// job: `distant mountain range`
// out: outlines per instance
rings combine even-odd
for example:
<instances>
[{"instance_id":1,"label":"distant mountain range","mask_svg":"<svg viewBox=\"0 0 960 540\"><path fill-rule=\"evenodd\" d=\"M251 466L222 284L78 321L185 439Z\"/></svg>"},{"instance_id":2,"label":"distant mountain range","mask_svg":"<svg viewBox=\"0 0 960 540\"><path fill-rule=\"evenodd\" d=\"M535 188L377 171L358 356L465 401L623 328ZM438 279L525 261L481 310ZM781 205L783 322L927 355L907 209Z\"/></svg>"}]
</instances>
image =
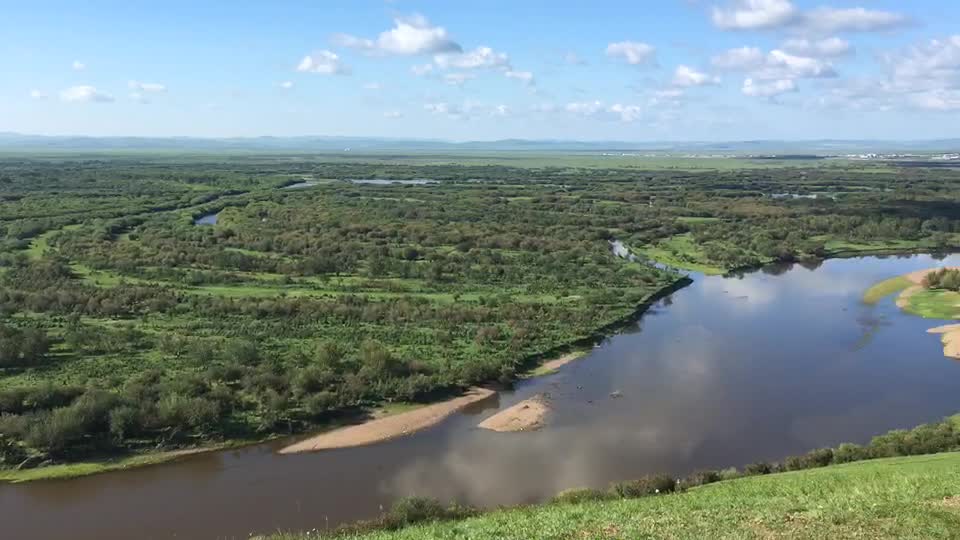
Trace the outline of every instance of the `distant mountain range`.
<instances>
[{"instance_id":1,"label":"distant mountain range","mask_svg":"<svg viewBox=\"0 0 960 540\"><path fill-rule=\"evenodd\" d=\"M149 150L171 150L205 152L236 151L347 153L420 152L519 152L544 153L557 152L622 153L639 152L715 154L809 154L828 155L858 153L920 152L927 153L960 151L960 138L916 141L844 140L813 140L803 141L769 140L715 142L646 142L535 140L511 139L490 141L453 142L444 140L319 136L223 138L175 137L109 137L32 135L0 132L0 150L67 151Z\"/></svg>"}]
</instances>

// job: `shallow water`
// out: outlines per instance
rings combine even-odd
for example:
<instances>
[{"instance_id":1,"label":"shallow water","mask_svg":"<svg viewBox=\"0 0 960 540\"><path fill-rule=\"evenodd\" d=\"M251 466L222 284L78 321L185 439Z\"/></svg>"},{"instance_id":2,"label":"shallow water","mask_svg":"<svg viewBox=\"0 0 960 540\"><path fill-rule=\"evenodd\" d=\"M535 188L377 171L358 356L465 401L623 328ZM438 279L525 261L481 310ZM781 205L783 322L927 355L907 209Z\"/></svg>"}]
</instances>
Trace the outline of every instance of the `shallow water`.
<instances>
[{"instance_id":1,"label":"shallow water","mask_svg":"<svg viewBox=\"0 0 960 540\"><path fill-rule=\"evenodd\" d=\"M941 323L901 314L889 298L873 308L860 303L860 294L877 280L940 264L960 264L960 256L937 262L928 256L832 260L813 270L799 266L774 268L737 278L694 276L695 283L662 301L627 331L607 340L588 357L568 365L554 375L522 382L518 387L422 433L379 445L304 455L278 456L271 445L191 457L176 463L72 480L0 486L0 516L4 538L126 539L131 538L245 538L253 533L332 526L344 521L373 516L397 497L416 494L486 506L543 500L569 487L598 486L652 472L683 474L699 468L737 466L847 441L865 443L873 434L935 420L960 410L960 363L944 358L938 337L924 331ZM502 434L477 429L475 425L495 411L541 392L550 392L554 408L549 427L536 433Z\"/></svg>"},{"instance_id":2,"label":"shallow water","mask_svg":"<svg viewBox=\"0 0 960 540\"><path fill-rule=\"evenodd\" d=\"M207 214L197 217L194 221L194 225L216 225L218 221L219 211Z\"/></svg>"}]
</instances>

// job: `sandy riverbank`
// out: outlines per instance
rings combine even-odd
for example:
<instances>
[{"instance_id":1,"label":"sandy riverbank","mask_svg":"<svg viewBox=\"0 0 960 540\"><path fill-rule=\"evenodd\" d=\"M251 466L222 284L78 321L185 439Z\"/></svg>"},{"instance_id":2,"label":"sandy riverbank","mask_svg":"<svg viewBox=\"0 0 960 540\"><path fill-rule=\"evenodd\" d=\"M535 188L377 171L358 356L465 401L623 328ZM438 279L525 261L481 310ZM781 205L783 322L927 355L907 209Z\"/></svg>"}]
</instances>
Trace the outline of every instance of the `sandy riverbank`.
<instances>
[{"instance_id":1,"label":"sandy riverbank","mask_svg":"<svg viewBox=\"0 0 960 540\"><path fill-rule=\"evenodd\" d=\"M525 400L490 417L479 424L479 428L500 432L516 432L536 430L544 426L546 417L550 409L546 396L539 395L532 398Z\"/></svg>"},{"instance_id":2,"label":"sandy riverbank","mask_svg":"<svg viewBox=\"0 0 960 540\"><path fill-rule=\"evenodd\" d=\"M928 333L941 334L941 338L944 348L944 355L949 358L960 359L960 324L953 324L936 327L927 330Z\"/></svg>"},{"instance_id":3,"label":"sandy riverbank","mask_svg":"<svg viewBox=\"0 0 960 540\"><path fill-rule=\"evenodd\" d=\"M371 420L361 424L343 427L319 434L281 449L278 453L285 454L361 446L381 442L416 432L435 425L471 404L488 398L496 394L493 390L482 388L475 388L463 395L446 401L425 406L405 412Z\"/></svg>"},{"instance_id":4,"label":"sandy riverbank","mask_svg":"<svg viewBox=\"0 0 960 540\"><path fill-rule=\"evenodd\" d=\"M555 359L545 362L539 366L529 374L533 377L542 376L554 373L562 367L571 362L587 355L587 351L575 351Z\"/></svg>"}]
</instances>

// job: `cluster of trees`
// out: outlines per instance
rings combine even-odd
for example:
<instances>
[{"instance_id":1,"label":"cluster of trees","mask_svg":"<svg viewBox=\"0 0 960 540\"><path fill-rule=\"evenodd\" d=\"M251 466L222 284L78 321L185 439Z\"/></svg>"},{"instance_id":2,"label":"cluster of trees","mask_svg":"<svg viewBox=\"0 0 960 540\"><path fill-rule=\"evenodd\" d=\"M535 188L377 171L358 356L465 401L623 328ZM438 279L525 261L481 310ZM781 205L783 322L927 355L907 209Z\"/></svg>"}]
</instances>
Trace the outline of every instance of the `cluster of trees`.
<instances>
[{"instance_id":1,"label":"cluster of trees","mask_svg":"<svg viewBox=\"0 0 960 540\"><path fill-rule=\"evenodd\" d=\"M483 381L512 379L523 359L584 338L631 313L650 294L672 283L677 276L612 255L609 240L621 239L634 248L686 233L698 256L727 268L824 252L825 241L949 240L960 231L960 174L913 169L894 174L831 168L708 172L442 166L323 163L249 156L220 162L124 159L61 161L0 160L0 246L10 249L0 257L0 312L12 322L0 327L0 454L8 465L24 455L71 459L78 455L301 429L340 411L385 400L413 400ZM430 178L439 182L426 185L359 185L337 181L302 190L277 189L303 178ZM194 226L193 216L220 210L217 226ZM835 197L773 198L774 193L832 193ZM44 362L54 342L57 362Z\"/></svg>"},{"instance_id":2,"label":"cluster of trees","mask_svg":"<svg viewBox=\"0 0 960 540\"><path fill-rule=\"evenodd\" d=\"M956 291L960 290L960 269L946 268L927 273L924 277L922 283L925 288L932 289L943 289L952 291Z\"/></svg>"},{"instance_id":3,"label":"cluster of trees","mask_svg":"<svg viewBox=\"0 0 960 540\"><path fill-rule=\"evenodd\" d=\"M18 328L0 321L0 369L33 366L43 363L49 351L50 343L47 335L43 330L31 327L23 328Z\"/></svg>"}]
</instances>

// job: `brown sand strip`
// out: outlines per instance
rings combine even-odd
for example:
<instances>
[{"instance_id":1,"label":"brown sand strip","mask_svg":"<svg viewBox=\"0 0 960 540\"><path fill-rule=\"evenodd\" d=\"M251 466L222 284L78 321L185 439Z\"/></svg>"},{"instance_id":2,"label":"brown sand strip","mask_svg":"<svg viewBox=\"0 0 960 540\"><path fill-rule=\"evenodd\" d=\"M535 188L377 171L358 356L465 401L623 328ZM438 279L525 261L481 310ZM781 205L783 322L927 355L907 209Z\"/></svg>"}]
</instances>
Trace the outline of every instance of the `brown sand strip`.
<instances>
[{"instance_id":1,"label":"brown sand strip","mask_svg":"<svg viewBox=\"0 0 960 540\"><path fill-rule=\"evenodd\" d=\"M898 296L895 303L898 308L905 309L909 306L909 299L914 295L922 291L923 287L920 285L913 285L902 291Z\"/></svg>"},{"instance_id":2,"label":"brown sand strip","mask_svg":"<svg viewBox=\"0 0 960 540\"><path fill-rule=\"evenodd\" d=\"M917 285L921 285L925 276L929 273L940 270L941 266L936 268L933 268L915 271L905 275L906 278ZM960 267L952 266L942 267L948 270L960 270Z\"/></svg>"},{"instance_id":3,"label":"brown sand strip","mask_svg":"<svg viewBox=\"0 0 960 540\"><path fill-rule=\"evenodd\" d=\"M944 356L951 358L960 359L960 324L952 324L929 329L927 333L934 333L941 334L941 340L944 346Z\"/></svg>"},{"instance_id":4,"label":"brown sand strip","mask_svg":"<svg viewBox=\"0 0 960 540\"><path fill-rule=\"evenodd\" d=\"M556 359L548 361L540 365L534 372L538 374L548 374L557 370L567 364L584 356L586 353L582 351L576 351L567 354Z\"/></svg>"},{"instance_id":5,"label":"brown sand strip","mask_svg":"<svg viewBox=\"0 0 960 540\"><path fill-rule=\"evenodd\" d=\"M329 449L353 447L373 444L409 434L436 425L451 415L471 404L489 398L496 393L492 390L481 388L473 388L464 395L450 400L425 406L410 411L368 421L361 424L335 429L309 438L281 449L278 453L287 454L316 451Z\"/></svg>"},{"instance_id":6,"label":"brown sand strip","mask_svg":"<svg viewBox=\"0 0 960 540\"><path fill-rule=\"evenodd\" d=\"M545 396L539 395L529 399L525 400L490 417L479 424L479 428L500 432L518 432L535 430L544 426L546 416L550 409Z\"/></svg>"}]
</instances>

